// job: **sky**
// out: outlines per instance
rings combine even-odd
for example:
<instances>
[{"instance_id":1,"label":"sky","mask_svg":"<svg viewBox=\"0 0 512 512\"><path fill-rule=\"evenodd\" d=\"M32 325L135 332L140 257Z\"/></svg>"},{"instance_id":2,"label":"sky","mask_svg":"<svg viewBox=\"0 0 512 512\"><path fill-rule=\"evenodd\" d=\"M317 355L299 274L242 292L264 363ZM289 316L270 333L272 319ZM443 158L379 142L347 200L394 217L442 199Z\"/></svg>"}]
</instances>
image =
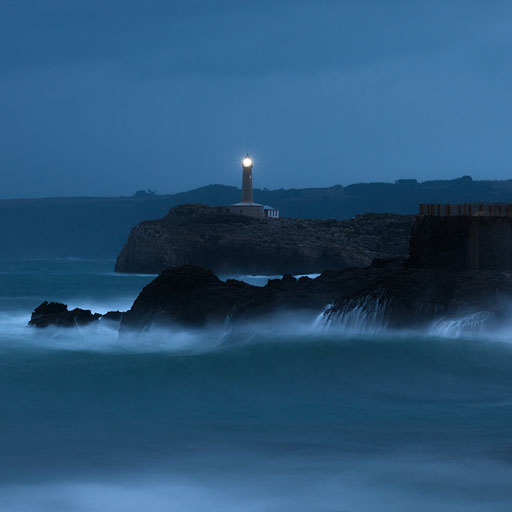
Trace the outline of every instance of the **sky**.
<instances>
[{"instance_id":1,"label":"sky","mask_svg":"<svg viewBox=\"0 0 512 512\"><path fill-rule=\"evenodd\" d=\"M297 188L414 178L420 180L449 179L468 174L477 179L512 179L512 3L507 1L403 0L0 0L0 198L92 195L107 196L130 195L140 189L152 189L164 195L215 183L241 186L241 159L248 150L254 161L254 185L260 188Z\"/></svg>"}]
</instances>

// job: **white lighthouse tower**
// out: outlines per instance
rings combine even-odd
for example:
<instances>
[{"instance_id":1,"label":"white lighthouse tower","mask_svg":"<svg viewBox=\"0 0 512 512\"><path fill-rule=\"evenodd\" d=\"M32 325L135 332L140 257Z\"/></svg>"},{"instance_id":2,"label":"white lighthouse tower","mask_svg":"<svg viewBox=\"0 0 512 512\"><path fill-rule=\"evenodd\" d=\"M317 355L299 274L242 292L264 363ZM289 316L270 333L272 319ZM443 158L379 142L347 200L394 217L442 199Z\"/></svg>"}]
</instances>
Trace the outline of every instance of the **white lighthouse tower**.
<instances>
[{"instance_id":1,"label":"white lighthouse tower","mask_svg":"<svg viewBox=\"0 0 512 512\"><path fill-rule=\"evenodd\" d=\"M253 163L252 158L247 154L242 163L242 195L241 202L230 205L230 212L232 213L244 215L252 217L264 217L279 218L279 212L277 209L259 204L254 202L253 197L253 185L252 181Z\"/></svg>"}]
</instances>

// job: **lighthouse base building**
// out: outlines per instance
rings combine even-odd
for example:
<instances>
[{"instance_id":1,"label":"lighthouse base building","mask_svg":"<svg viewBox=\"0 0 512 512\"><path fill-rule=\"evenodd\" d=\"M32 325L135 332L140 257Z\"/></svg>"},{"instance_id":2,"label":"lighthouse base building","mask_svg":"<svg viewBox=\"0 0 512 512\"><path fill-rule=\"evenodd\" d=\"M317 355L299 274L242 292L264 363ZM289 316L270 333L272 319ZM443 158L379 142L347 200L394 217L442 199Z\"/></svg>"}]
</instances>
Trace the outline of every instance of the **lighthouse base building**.
<instances>
[{"instance_id":1,"label":"lighthouse base building","mask_svg":"<svg viewBox=\"0 0 512 512\"><path fill-rule=\"evenodd\" d=\"M246 156L243 161L242 166L243 170L242 189L242 198L241 202L230 205L230 212L234 214L244 215L256 218L268 218L279 219L279 210L275 208L256 203L253 200L252 171L253 167L252 160L249 156Z\"/></svg>"},{"instance_id":2,"label":"lighthouse base building","mask_svg":"<svg viewBox=\"0 0 512 512\"><path fill-rule=\"evenodd\" d=\"M230 205L230 212L236 214L244 215L252 217L264 217L264 205L256 203L247 203L241 202Z\"/></svg>"},{"instance_id":3,"label":"lighthouse base building","mask_svg":"<svg viewBox=\"0 0 512 512\"><path fill-rule=\"evenodd\" d=\"M273 207L256 203L245 203L241 202L230 205L230 212L232 213L244 215L252 217L271 218L278 219L280 215L279 210Z\"/></svg>"}]
</instances>

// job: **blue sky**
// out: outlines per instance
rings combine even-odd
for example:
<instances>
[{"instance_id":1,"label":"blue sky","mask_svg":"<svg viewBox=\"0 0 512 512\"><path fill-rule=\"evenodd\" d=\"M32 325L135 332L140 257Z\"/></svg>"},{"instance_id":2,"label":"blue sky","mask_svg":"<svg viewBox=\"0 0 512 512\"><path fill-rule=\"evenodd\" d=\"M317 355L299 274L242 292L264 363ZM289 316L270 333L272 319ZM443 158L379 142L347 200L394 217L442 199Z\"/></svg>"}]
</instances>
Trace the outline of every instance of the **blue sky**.
<instances>
[{"instance_id":1,"label":"blue sky","mask_svg":"<svg viewBox=\"0 0 512 512\"><path fill-rule=\"evenodd\" d=\"M478 179L512 179L512 3L503 1L231 0L140 1L84 0L1 0L0 7L0 167L3 180L0 197L26 197L68 195L127 195L143 188L157 189L159 193L172 193L212 183L240 185L240 159L247 149L254 155L254 186L272 188L325 186L366 181L390 181L408 177L422 180L457 177L468 173Z\"/></svg>"}]
</instances>

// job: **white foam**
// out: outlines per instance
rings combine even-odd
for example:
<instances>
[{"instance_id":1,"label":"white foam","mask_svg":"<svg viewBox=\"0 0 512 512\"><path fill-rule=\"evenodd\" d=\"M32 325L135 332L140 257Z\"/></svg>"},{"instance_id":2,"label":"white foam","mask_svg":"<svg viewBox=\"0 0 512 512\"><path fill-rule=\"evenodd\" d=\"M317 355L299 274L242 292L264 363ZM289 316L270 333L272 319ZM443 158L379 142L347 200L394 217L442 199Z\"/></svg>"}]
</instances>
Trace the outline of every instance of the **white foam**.
<instances>
[{"instance_id":1,"label":"white foam","mask_svg":"<svg viewBox=\"0 0 512 512\"><path fill-rule=\"evenodd\" d=\"M386 319L386 303L379 299L374 299L370 297L365 297L351 302L341 311L331 312L328 308L323 314L323 324L324 328L333 329L350 333L357 333L372 334L380 332L387 328L388 323Z\"/></svg>"},{"instance_id":2,"label":"white foam","mask_svg":"<svg viewBox=\"0 0 512 512\"><path fill-rule=\"evenodd\" d=\"M293 277L297 278L295 279L299 279L302 277L307 277L311 279L315 279L321 275L320 273L313 273L311 274L306 274L294 275Z\"/></svg>"},{"instance_id":3,"label":"white foam","mask_svg":"<svg viewBox=\"0 0 512 512\"><path fill-rule=\"evenodd\" d=\"M480 335L489 332L491 327L491 323L495 316L492 312L484 311L474 313L457 318L447 319L441 319L434 321L429 330L429 333L436 336L448 337L455 338L470 335Z\"/></svg>"}]
</instances>

